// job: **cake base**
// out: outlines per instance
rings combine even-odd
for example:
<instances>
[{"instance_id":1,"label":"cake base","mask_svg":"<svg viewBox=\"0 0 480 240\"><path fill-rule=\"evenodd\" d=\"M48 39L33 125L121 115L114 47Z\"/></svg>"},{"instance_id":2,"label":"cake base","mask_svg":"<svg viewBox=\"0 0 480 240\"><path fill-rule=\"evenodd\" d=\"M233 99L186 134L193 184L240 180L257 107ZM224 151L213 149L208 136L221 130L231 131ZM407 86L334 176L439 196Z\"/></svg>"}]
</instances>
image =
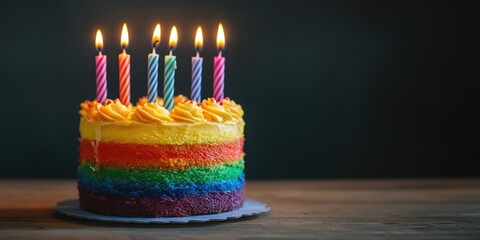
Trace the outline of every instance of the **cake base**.
<instances>
[{"instance_id":1,"label":"cake base","mask_svg":"<svg viewBox=\"0 0 480 240\"><path fill-rule=\"evenodd\" d=\"M235 210L216 214L191 216L187 217L169 217L157 218L121 217L100 215L83 210L80 206L78 199L73 200L64 200L57 203L56 210L62 214L73 217L84 219L100 221L124 223L153 224L181 224L199 222L222 221L257 215L263 213L269 212L271 210L269 206L263 203L250 199L246 199L241 207Z\"/></svg>"},{"instance_id":2,"label":"cake base","mask_svg":"<svg viewBox=\"0 0 480 240\"><path fill-rule=\"evenodd\" d=\"M104 215L131 217L179 217L219 213L233 210L241 207L244 200L244 189L230 192L220 192L203 194L197 195L198 194L187 195L181 198L162 197L146 198L128 198L88 191L79 188L80 203L80 207L88 211Z\"/></svg>"}]
</instances>

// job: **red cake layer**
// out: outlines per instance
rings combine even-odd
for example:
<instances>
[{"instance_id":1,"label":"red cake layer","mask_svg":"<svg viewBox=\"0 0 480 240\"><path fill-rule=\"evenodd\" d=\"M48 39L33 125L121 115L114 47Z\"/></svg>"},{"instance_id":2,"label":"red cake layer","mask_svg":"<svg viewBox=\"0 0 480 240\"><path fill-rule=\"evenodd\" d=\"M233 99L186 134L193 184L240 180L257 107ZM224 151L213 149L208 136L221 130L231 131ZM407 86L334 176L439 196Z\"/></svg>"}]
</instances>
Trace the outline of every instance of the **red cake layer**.
<instances>
[{"instance_id":1,"label":"red cake layer","mask_svg":"<svg viewBox=\"0 0 480 240\"><path fill-rule=\"evenodd\" d=\"M159 168L177 170L182 170L189 167L196 166L213 166L228 162L234 162L243 157L243 150L244 138L237 141L215 144L181 145L154 145L132 144L126 144L106 142L100 142L98 145L98 163L95 157L94 144L96 143L86 140L81 140L78 150L80 154L80 160L86 160L100 165L129 168Z\"/></svg>"},{"instance_id":2,"label":"red cake layer","mask_svg":"<svg viewBox=\"0 0 480 240\"><path fill-rule=\"evenodd\" d=\"M154 198L128 198L89 191L87 191L79 187L80 205L83 209L104 215L132 217L179 217L195 215L213 214L233 210L239 208L243 204L244 198L244 189L228 192L219 192L204 194L194 194L188 195L182 198L160 197Z\"/></svg>"}]
</instances>

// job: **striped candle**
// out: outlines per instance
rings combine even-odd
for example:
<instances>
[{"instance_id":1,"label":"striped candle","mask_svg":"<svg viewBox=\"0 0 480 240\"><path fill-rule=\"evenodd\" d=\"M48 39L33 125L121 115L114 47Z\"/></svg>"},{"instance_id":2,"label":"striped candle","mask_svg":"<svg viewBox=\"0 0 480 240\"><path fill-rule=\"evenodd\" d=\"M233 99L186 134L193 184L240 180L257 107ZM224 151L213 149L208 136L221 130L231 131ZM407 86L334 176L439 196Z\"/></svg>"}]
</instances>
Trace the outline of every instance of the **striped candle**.
<instances>
[{"instance_id":1,"label":"striped candle","mask_svg":"<svg viewBox=\"0 0 480 240\"><path fill-rule=\"evenodd\" d=\"M164 106L167 110L171 111L173 109L174 105L174 88L175 78L176 60L176 56L172 56L172 51L170 51L170 55L165 56L164 82Z\"/></svg>"},{"instance_id":2,"label":"striped candle","mask_svg":"<svg viewBox=\"0 0 480 240\"><path fill-rule=\"evenodd\" d=\"M119 81L120 99L121 103L125 105L130 105L130 55L126 53L126 48L128 45L128 34L127 25L124 23L122 31L121 42L122 47L124 51L118 56L119 64Z\"/></svg>"},{"instance_id":3,"label":"striped candle","mask_svg":"<svg viewBox=\"0 0 480 240\"><path fill-rule=\"evenodd\" d=\"M225 66L225 59L222 55L222 51L225 45L225 37L223 27L221 23L220 23L218 28L217 37L217 46L219 50L218 56L214 58L214 98L217 102L221 102L223 100L224 96L224 88Z\"/></svg>"},{"instance_id":4,"label":"striped candle","mask_svg":"<svg viewBox=\"0 0 480 240\"><path fill-rule=\"evenodd\" d=\"M201 91L202 75L202 71L203 59L199 55L200 50L203 44L203 35L201 27L198 27L195 40L195 46L197 50L196 56L192 58L192 73L191 94L191 99L197 101L198 103L201 102Z\"/></svg>"},{"instance_id":5,"label":"striped candle","mask_svg":"<svg viewBox=\"0 0 480 240\"><path fill-rule=\"evenodd\" d=\"M103 53L99 52L98 56L95 57L96 67L96 99L98 103L105 104L105 103L107 96L107 75L106 68L107 56L101 54Z\"/></svg>"},{"instance_id":6,"label":"striped candle","mask_svg":"<svg viewBox=\"0 0 480 240\"><path fill-rule=\"evenodd\" d=\"M125 105L129 105L130 103L130 55L126 54L125 48L124 50L119 56L119 66L120 70L119 74L120 80L119 84L120 94L120 99L121 103Z\"/></svg>"},{"instance_id":7,"label":"striped candle","mask_svg":"<svg viewBox=\"0 0 480 240\"><path fill-rule=\"evenodd\" d=\"M224 75L225 67L225 59L226 58L221 55L221 49L218 56L214 58L214 98L217 102L221 102L223 100L224 96L224 81L225 73Z\"/></svg>"},{"instance_id":8,"label":"striped candle","mask_svg":"<svg viewBox=\"0 0 480 240\"><path fill-rule=\"evenodd\" d=\"M106 100L107 96L107 73L106 69L107 57L106 55L102 55L101 49L103 48L103 38L100 30L98 28L96 36L96 46L98 50L98 54L95 58L96 68L96 99L98 103L104 104Z\"/></svg>"},{"instance_id":9,"label":"striped candle","mask_svg":"<svg viewBox=\"0 0 480 240\"><path fill-rule=\"evenodd\" d=\"M196 57L192 57L192 74L191 95L191 100L194 100L198 102L201 102L201 90L202 76L202 72L203 58L199 57L198 53Z\"/></svg>"},{"instance_id":10,"label":"striped candle","mask_svg":"<svg viewBox=\"0 0 480 240\"><path fill-rule=\"evenodd\" d=\"M173 25L171 32L169 44L170 46L170 54L165 56L164 82L164 106L167 110L171 111L174 106L174 93L175 73L175 69L177 68L176 63L176 56L172 55L173 48L176 46L178 38L177 33L176 27Z\"/></svg>"},{"instance_id":11,"label":"striped candle","mask_svg":"<svg viewBox=\"0 0 480 240\"><path fill-rule=\"evenodd\" d=\"M159 55L155 53L154 49L152 53L148 55L148 101L151 102L155 103L157 100L158 79L158 67Z\"/></svg>"},{"instance_id":12,"label":"striped candle","mask_svg":"<svg viewBox=\"0 0 480 240\"><path fill-rule=\"evenodd\" d=\"M147 88L148 100L149 102L156 103L157 99L158 87L158 66L159 56L160 55L156 54L155 48L160 42L160 24L157 24L152 37L152 53L148 55L148 90Z\"/></svg>"}]
</instances>

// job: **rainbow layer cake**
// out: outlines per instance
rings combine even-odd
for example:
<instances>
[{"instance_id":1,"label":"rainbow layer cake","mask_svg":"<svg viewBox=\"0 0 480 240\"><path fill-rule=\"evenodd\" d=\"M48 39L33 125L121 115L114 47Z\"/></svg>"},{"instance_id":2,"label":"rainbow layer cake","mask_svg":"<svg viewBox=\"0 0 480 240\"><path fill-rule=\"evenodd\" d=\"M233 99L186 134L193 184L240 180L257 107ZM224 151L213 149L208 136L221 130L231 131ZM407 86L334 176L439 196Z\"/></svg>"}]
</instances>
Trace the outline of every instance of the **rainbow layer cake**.
<instances>
[{"instance_id":1,"label":"rainbow layer cake","mask_svg":"<svg viewBox=\"0 0 480 240\"><path fill-rule=\"evenodd\" d=\"M245 184L243 150L244 138L243 134L244 124L242 107L227 98L219 103L212 99L206 99L199 103L189 100L182 96L177 96L172 112L163 108L161 98L155 103L148 102L142 97L135 106L124 106L117 100L107 100L105 104L87 101L81 104L80 135L78 178L78 185L80 206L85 210L104 215L139 217L166 217L211 214L233 210L241 207L244 199L244 188Z\"/></svg>"}]
</instances>

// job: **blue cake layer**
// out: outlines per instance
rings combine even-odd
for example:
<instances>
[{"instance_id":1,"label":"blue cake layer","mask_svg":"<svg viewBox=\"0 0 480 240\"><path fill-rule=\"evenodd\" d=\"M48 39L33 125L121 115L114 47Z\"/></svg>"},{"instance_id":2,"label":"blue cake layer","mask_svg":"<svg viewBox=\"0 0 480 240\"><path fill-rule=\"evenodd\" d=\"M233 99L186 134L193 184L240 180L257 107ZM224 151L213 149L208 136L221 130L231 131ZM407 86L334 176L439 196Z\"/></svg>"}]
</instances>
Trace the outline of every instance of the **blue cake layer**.
<instances>
[{"instance_id":1,"label":"blue cake layer","mask_svg":"<svg viewBox=\"0 0 480 240\"><path fill-rule=\"evenodd\" d=\"M243 173L241 177L234 180L229 180L204 183L182 183L170 184L133 181L113 179L105 179L101 181L93 178L90 178L86 175L79 174L78 182L79 188L94 192L102 193L122 197L132 197L136 198L141 197L169 197L180 198L186 195L205 194L209 193L237 191L243 188L245 184L245 178Z\"/></svg>"}]
</instances>

